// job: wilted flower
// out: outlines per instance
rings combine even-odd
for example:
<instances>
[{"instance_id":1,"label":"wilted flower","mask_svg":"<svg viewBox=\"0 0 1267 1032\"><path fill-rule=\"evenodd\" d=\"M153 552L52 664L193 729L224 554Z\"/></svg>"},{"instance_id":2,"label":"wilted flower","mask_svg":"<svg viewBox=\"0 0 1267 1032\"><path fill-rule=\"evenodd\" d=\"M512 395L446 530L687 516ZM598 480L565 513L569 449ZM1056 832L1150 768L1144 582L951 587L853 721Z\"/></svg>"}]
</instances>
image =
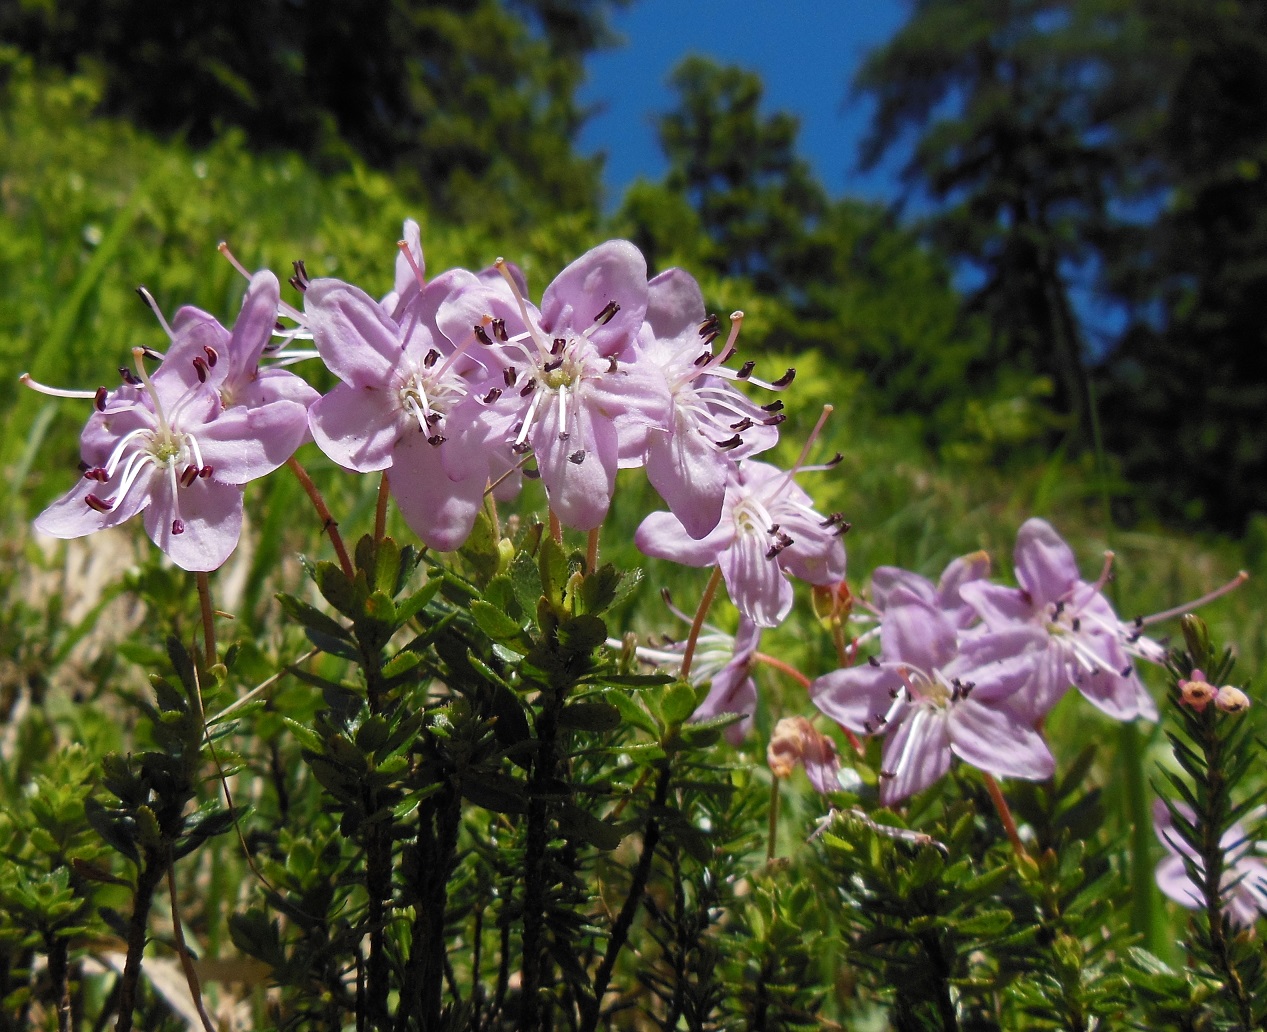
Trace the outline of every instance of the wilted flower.
<instances>
[{"instance_id":1,"label":"wilted flower","mask_svg":"<svg viewBox=\"0 0 1267 1032\"><path fill-rule=\"evenodd\" d=\"M1216 698L1217 690L1205 680L1205 674L1199 669L1193 669L1189 679L1179 679L1178 684L1182 703L1201 713L1210 702Z\"/></svg>"},{"instance_id":2,"label":"wilted flower","mask_svg":"<svg viewBox=\"0 0 1267 1032\"><path fill-rule=\"evenodd\" d=\"M803 765L811 783L822 795L840 791L839 775L840 765L835 744L830 738L815 729L810 721L801 715L782 719L776 724L767 749L767 762L775 777L788 778L798 764Z\"/></svg>"},{"instance_id":3,"label":"wilted flower","mask_svg":"<svg viewBox=\"0 0 1267 1032\"><path fill-rule=\"evenodd\" d=\"M1234 686L1228 685L1219 688L1214 700L1217 708L1221 711L1231 713L1239 713L1249 708L1250 701L1247 695L1240 689Z\"/></svg>"}]
</instances>

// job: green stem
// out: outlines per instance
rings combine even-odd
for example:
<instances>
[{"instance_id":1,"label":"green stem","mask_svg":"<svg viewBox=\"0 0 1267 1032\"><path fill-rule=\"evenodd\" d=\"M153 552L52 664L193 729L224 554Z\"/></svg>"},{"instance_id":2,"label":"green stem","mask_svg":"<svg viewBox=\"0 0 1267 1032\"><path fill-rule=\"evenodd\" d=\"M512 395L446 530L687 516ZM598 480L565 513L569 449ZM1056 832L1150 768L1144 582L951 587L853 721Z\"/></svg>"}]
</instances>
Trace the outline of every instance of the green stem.
<instances>
[{"instance_id":1,"label":"green stem","mask_svg":"<svg viewBox=\"0 0 1267 1032\"><path fill-rule=\"evenodd\" d=\"M1122 780L1130 846L1129 865L1131 930L1142 937L1143 946L1156 954L1166 949L1157 920L1157 906L1156 887L1151 856L1153 844L1152 820L1143 775L1143 747L1138 727L1133 723L1125 723L1118 728L1118 773Z\"/></svg>"},{"instance_id":2,"label":"green stem","mask_svg":"<svg viewBox=\"0 0 1267 1032\"><path fill-rule=\"evenodd\" d=\"M198 571L195 575L200 604L201 617L204 635L204 655L207 668L214 666L218 659L215 625L215 615L212 599L208 573Z\"/></svg>"},{"instance_id":3,"label":"green stem","mask_svg":"<svg viewBox=\"0 0 1267 1032\"><path fill-rule=\"evenodd\" d=\"M163 877L167 864L161 856L147 851L137 877L137 884L127 936L127 951L122 979L120 984L119 1011L115 1032L131 1032L144 950L147 938L148 920L155 892Z\"/></svg>"},{"instance_id":4,"label":"green stem","mask_svg":"<svg viewBox=\"0 0 1267 1032\"><path fill-rule=\"evenodd\" d=\"M526 835L522 931L521 1002L519 1028L524 1032L534 1032L542 1026L540 991L545 982L549 961L544 945L550 806L549 798L559 765L558 746L558 722L567 690L551 685L542 692L542 708L537 724L537 749L531 776Z\"/></svg>"},{"instance_id":5,"label":"green stem","mask_svg":"<svg viewBox=\"0 0 1267 1032\"><path fill-rule=\"evenodd\" d=\"M389 492L389 481L388 474L385 470L381 475L376 506L374 539L376 543L383 541L386 535L386 526Z\"/></svg>"},{"instance_id":6,"label":"green stem","mask_svg":"<svg viewBox=\"0 0 1267 1032\"><path fill-rule=\"evenodd\" d=\"M777 833L780 804L780 779L776 774L772 779L771 793L769 809L767 849L767 862L773 861L777 852Z\"/></svg>"},{"instance_id":7,"label":"green stem","mask_svg":"<svg viewBox=\"0 0 1267 1032\"><path fill-rule=\"evenodd\" d=\"M581 1026L581 1032L594 1032L601 1015L602 1000L607 991L617 958L628 938L629 932L645 893L660 834L659 824L653 817L649 817L645 828L641 853L631 879L629 891L621 910L613 924L605 954L595 975L592 998L585 1002L587 1012ZM653 808L664 807L671 778L671 769L666 765L661 769L656 785Z\"/></svg>"}]
</instances>

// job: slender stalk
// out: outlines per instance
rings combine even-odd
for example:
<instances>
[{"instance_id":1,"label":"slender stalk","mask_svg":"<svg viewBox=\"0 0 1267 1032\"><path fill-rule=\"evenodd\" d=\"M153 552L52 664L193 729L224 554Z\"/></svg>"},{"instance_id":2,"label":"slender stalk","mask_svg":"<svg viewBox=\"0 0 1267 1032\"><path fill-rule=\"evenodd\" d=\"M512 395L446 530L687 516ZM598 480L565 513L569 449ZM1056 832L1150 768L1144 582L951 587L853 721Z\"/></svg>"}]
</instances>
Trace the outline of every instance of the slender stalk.
<instances>
[{"instance_id":1,"label":"slender stalk","mask_svg":"<svg viewBox=\"0 0 1267 1032\"><path fill-rule=\"evenodd\" d=\"M218 654L214 621L215 615L212 599L209 578L209 573L198 571L195 575L200 604L204 641L204 650L205 662L208 669L218 661Z\"/></svg>"},{"instance_id":2,"label":"slender stalk","mask_svg":"<svg viewBox=\"0 0 1267 1032\"><path fill-rule=\"evenodd\" d=\"M777 775L772 780L770 800L766 858L767 862L774 861L777 851L777 833L780 804L780 779Z\"/></svg>"},{"instance_id":3,"label":"slender stalk","mask_svg":"<svg viewBox=\"0 0 1267 1032\"><path fill-rule=\"evenodd\" d=\"M1117 732L1118 772L1121 778L1125 807L1124 820L1129 833L1129 869L1131 930L1141 936L1143 947L1160 954L1167 949L1162 926L1158 919L1158 898L1152 858L1153 841L1149 794L1145 783L1143 749L1139 730L1135 723L1121 724ZM1078 368L1086 400L1088 421L1091 429L1099 490L1107 541L1111 548L1114 526L1108 476L1108 465L1103 439L1094 384L1084 366ZM1121 611L1116 581L1109 581L1109 590L1115 609Z\"/></svg>"},{"instance_id":4,"label":"slender stalk","mask_svg":"<svg viewBox=\"0 0 1267 1032\"><path fill-rule=\"evenodd\" d=\"M550 509L548 512L548 518L550 534L557 544L562 545L562 527L558 517L554 510Z\"/></svg>"},{"instance_id":5,"label":"slender stalk","mask_svg":"<svg viewBox=\"0 0 1267 1032\"><path fill-rule=\"evenodd\" d=\"M525 842L525 865L523 885L520 1031L534 1032L543 1026L540 995L550 963L544 944L549 852L550 799L560 763L558 746L559 718L566 696L566 689L552 687L542 692L542 708L536 725L537 748L529 784L530 792Z\"/></svg>"},{"instance_id":6,"label":"slender stalk","mask_svg":"<svg viewBox=\"0 0 1267 1032\"><path fill-rule=\"evenodd\" d=\"M355 576L355 569L338 530L338 526L317 487L301 464L293 456L287 460L287 464L299 481L309 498L322 522L322 531L327 533L336 552L343 573L350 579Z\"/></svg>"},{"instance_id":7,"label":"slender stalk","mask_svg":"<svg viewBox=\"0 0 1267 1032\"><path fill-rule=\"evenodd\" d=\"M586 1002L586 1011L581 1026L581 1032L594 1032L600 1017L603 997L606 993L618 957L628 938L629 932L646 889L660 834L659 823L649 816L643 838L642 850L631 878L629 891L612 927L605 954L595 974L592 998ZM657 780L653 807L664 807L671 778L671 769L666 765L661 771Z\"/></svg>"},{"instance_id":8,"label":"slender stalk","mask_svg":"<svg viewBox=\"0 0 1267 1032\"><path fill-rule=\"evenodd\" d=\"M381 475L376 505L374 540L379 543L386 537L386 526L389 492L389 480L387 471L383 471Z\"/></svg>"},{"instance_id":9,"label":"slender stalk","mask_svg":"<svg viewBox=\"0 0 1267 1032\"><path fill-rule=\"evenodd\" d=\"M69 987L69 940L64 937L49 936L46 941L48 978L52 987L52 994L56 1002L59 1032L73 1032L73 1017Z\"/></svg>"},{"instance_id":10,"label":"slender stalk","mask_svg":"<svg viewBox=\"0 0 1267 1032\"><path fill-rule=\"evenodd\" d=\"M174 944L194 1003L205 1032L217 1032L204 1006L200 982L184 937L179 909L174 871L174 865L169 865L166 874L172 917Z\"/></svg>"},{"instance_id":11,"label":"slender stalk","mask_svg":"<svg viewBox=\"0 0 1267 1032\"><path fill-rule=\"evenodd\" d=\"M720 567L715 567L703 593L684 649L680 675L682 680L688 680L689 674L700 633L704 622L722 578Z\"/></svg>"},{"instance_id":12,"label":"slender stalk","mask_svg":"<svg viewBox=\"0 0 1267 1032\"><path fill-rule=\"evenodd\" d=\"M119 994L119 1012L114 1032L131 1032L144 950L146 944L149 915L156 889L162 880L166 864L160 856L147 851L143 862L138 872L137 886L133 902L133 908L128 927L126 959Z\"/></svg>"},{"instance_id":13,"label":"slender stalk","mask_svg":"<svg viewBox=\"0 0 1267 1032\"><path fill-rule=\"evenodd\" d=\"M808 676L784 661L768 654L760 652L755 652L752 657L757 661L778 670L792 678L803 687L808 688L812 682Z\"/></svg>"},{"instance_id":14,"label":"slender stalk","mask_svg":"<svg viewBox=\"0 0 1267 1032\"><path fill-rule=\"evenodd\" d=\"M1029 855L1019 835L1017 827L1009 806L995 778L990 774L983 771L982 775L987 789L1003 824L1005 831L1014 851L1019 858Z\"/></svg>"},{"instance_id":15,"label":"slender stalk","mask_svg":"<svg viewBox=\"0 0 1267 1032\"><path fill-rule=\"evenodd\" d=\"M410 948L409 967L395 1028L402 1031L410 1026L410 1017L422 1028L440 1028L443 1006L443 984L447 959L445 928L447 920L447 887L457 861L457 845L461 816L461 795L453 789L446 789L420 807L419 828L416 842L419 855L417 897ZM476 963L472 972L479 972Z\"/></svg>"},{"instance_id":16,"label":"slender stalk","mask_svg":"<svg viewBox=\"0 0 1267 1032\"><path fill-rule=\"evenodd\" d=\"M586 564L586 571L592 573L597 569L599 553L600 528L595 528L589 531L587 541Z\"/></svg>"}]
</instances>

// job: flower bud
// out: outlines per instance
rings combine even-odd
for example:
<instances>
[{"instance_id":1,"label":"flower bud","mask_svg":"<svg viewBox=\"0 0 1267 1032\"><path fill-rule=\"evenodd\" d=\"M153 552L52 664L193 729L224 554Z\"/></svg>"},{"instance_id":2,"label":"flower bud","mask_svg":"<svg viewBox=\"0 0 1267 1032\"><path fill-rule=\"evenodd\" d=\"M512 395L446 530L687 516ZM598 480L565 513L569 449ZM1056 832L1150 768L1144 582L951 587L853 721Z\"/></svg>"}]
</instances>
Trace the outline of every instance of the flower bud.
<instances>
[{"instance_id":1,"label":"flower bud","mask_svg":"<svg viewBox=\"0 0 1267 1032\"><path fill-rule=\"evenodd\" d=\"M843 580L833 585L813 585L811 596L814 613L826 631L841 626L848 619L853 607L853 597L846 583Z\"/></svg>"},{"instance_id":2,"label":"flower bud","mask_svg":"<svg viewBox=\"0 0 1267 1032\"><path fill-rule=\"evenodd\" d=\"M1203 711L1209 703L1215 699L1217 690L1205 680L1203 672L1199 669L1194 668L1189 680L1179 680L1178 685L1181 695L1181 703L1190 707L1198 713Z\"/></svg>"},{"instance_id":3,"label":"flower bud","mask_svg":"<svg viewBox=\"0 0 1267 1032\"><path fill-rule=\"evenodd\" d=\"M1204 664L1210 653L1210 639L1208 627L1202 619L1191 613L1184 616L1181 621L1181 626L1187 649L1194 662L1200 664Z\"/></svg>"},{"instance_id":4,"label":"flower bud","mask_svg":"<svg viewBox=\"0 0 1267 1032\"><path fill-rule=\"evenodd\" d=\"M1249 697L1240 689L1230 685L1219 688L1214 700L1217 708L1223 712L1232 713L1239 713L1249 708L1250 702Z\"/></svg>"}]
</instances>

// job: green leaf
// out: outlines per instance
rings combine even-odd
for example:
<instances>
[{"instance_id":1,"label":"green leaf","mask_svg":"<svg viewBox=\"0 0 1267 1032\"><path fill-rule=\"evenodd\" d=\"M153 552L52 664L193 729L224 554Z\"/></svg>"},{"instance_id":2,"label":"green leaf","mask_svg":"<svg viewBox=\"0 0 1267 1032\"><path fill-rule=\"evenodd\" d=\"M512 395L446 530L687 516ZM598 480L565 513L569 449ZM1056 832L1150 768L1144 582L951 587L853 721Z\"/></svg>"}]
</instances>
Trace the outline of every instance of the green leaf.
<instances>
[{"instance_id":1,"label":"green leaf","mask_svg":"<svg viewBox=\"0 0 1267 1032\"><path fill-rule=\"evenodd\" d=\"M486 510L481 509L477 516L470 535L459 551L460 556L471 566L476 584L482 587L498 572L501 561L499 543L490 517Z\"/></svg>"},{"instance_id":2,"label":"green leaf","mask_svg":"<svg viewBox=\"0 0 1267 1032\"><path fill-rule=\"evenodd\" d=\"M278 593L275 597L287 615L305 628L316 631L328 638L350 641L350 634L342 625L310 604L288 594Z\"/></svg>"},{"instance_id":3,"label":"green leaf","mask_svg":"<svg viewBox=\"0 0 1267 1032\"><path fill-rule=\"evenodd\" d=\"M523 627L500 608L481 599L471 603L470 610L472 618L491 640L508 648L520 655L525 655L531 650L533 642Z\"/></svg>"},{"instance_id":4,"label":"green leaf","mask_svg":"<svg viewBox=\"0 0 1267 1032\"><path fill-rule=\"evenodd\" d=\"M561 610L564 603L563 594L570 572L566 556L561 547L552 537L547 536L542 539L538 554L538 570L543 594L555 608Z\"/></svg>"},{"instance_id":5,"label":"green leaf","mask_svg":"<svg viewBox=\"0 0 1267 1032\"><path fill-rule=\"evenodd\" d=\"M678 681L667 689L660 702L661 715L667 725L681 724L693 714L698 705L695 689L684 681Z\"/></svg>"},{"instance_id":6,"label":"green leaf","mask_svg":"<svg viewBox=\"0 0 1267 1032\"><path fill-rule=\"evenodd\" d=\"M529 552L521 550L515 555L510 564L508 576L522 613L529 614L536 611L538 599L542 597L542 582L537 562Z\"/></svg>"},{"instance_id":7,"label":"green leaf","mask_svg":"<svg viewBox=\"0 0 1267 1032\"><path fill-rule=\"evenodd\" d=\"M596 817L570 802L564 801L558 806L557 819L561 831L568 840L578 839L601 850L615 849L623 839L624 833L620 828Z\"/></svg>"},{"instance_id":8,"label":"green leaf","mask_svg":"<svg viewBox=\"0 0 1267 1032\"><path fill-rule=\"evenodd\" d=\"M558 639L561 646L567 651L574 654L588 653L604 643L607 637L607 625L601 618L593 615L582 614L562 622L558 629Z\"/></svg>"},{"instance_id":9,"label":"green leaf","mask_svg":"<svg viewBox=\"0 0 1267 1032\"><path fill-rule=\"evenodd\" d=\"M355 580L348 578L336 562L322 561L315 566L316 583L321 594L332 607L345 616L355 619L361 615L368 590L363 575L358 575Z\"/></svg>"},{"instance_id":10,"label":"green leaf","mask_svg":"<svg viewBox=\"0 0 1267 1032\"><path fill-rule=\"evenodd\" d=\"M593 732L608 732L619 728L623 721L621 710L610 702L604 701L583 701L564 706L559 715L559 724L564 727Z\"/></svg>"}]
</instances>

